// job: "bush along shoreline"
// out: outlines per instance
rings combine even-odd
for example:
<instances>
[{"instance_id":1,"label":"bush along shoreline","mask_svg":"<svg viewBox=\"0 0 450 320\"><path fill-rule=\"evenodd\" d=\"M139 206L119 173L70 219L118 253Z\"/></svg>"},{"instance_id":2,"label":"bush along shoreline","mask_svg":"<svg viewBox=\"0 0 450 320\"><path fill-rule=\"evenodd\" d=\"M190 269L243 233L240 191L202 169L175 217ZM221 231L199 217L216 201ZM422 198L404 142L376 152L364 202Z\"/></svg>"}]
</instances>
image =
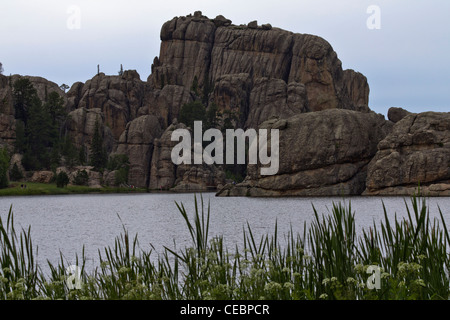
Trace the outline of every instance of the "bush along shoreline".
<instances>
[{"instance_id":1,"label":"bush along shoreline","mask_svg":"<svg viewBox=\"0 0 450 320\"><path fill-rule=\"evenodd\" d=\"M195 197L195 211L188 214L183 204L175 203L192 238L192 245L182 250L166 247L163 253L154 258L152 251L140 251L137 236L131 238L126 229L116 238L114 245L99 252L99 265L89 273L85 269L85 258L84 251L76 259L77 272L68 274L68 264L62 255L57 266L48 262L49 272L45 274L35 260L36 249L32 245L31 228L16 231L14 225L14 215L11 207L6 221L0 219L0 299L95 300L212 300L387 300L448 300L450 296L449 251L450 237L440 208L440 218L430 219L426 198L415 195L405 202L407 218L390 217L385 206L383 220L357 235L351 203L334 203L330 214L321 216L313 206L314 219L309 226L305 225L303 233L278 235L276 222L273 233L255 239L250 226L244 226L244 240L241 248L225 248L223 236L209 237L210 207Z\"/></svg>"}]
</instances>

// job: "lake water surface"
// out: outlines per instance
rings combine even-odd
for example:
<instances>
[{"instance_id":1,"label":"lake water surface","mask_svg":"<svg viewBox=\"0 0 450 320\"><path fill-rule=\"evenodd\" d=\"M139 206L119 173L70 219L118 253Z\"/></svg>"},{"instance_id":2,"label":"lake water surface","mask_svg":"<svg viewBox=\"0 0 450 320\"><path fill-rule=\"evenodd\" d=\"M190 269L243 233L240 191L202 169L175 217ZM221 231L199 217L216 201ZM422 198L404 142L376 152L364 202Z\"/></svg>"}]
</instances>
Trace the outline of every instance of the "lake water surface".
<instances>
[{"instance_id":1,"label":"lake water surface","mask_svg":"<svg viewBox=\"0 0 450 320\"><path fill-rule=\"evenodd\" d=\"M45 266L47 259L56 264L61 251L68 262L74 262L76 254L81 255L83 244L88 259L86 267L98 265L98 250L113 245L116 237L126 228L131 236L137 235L141 249L148 251L154 246L155 254L162 251L164 246L181 248L190 245L190 237L184 221L174 202L183 203L190 214L194 212L194 194L167 194L152 193L148 194L126 194L6 197L0 197L0 215L5 220L10 207L12 204L16 229L31 227L31 233L34 245L38 247L38 263ZM226 245L232 250L236 244L242 244L243 230L248 223L257 239L262 235L273 233L276 220L279 235L287 234L291 227L294 232L302 232L304 223L309 225L314 215L312 205L321 214L329 215L333 202L342 202L342 198L227 198L215 197L214 193L203 193L203 198L206 211L209 201L211 209L210 236L223 235ZM366 229L383 219L383 201L391 219L396 213L399 218L407 215L405 201L411 207L410 198L396 197L352 197L344 199L346 204L350 202L355 215L357 230ZM446 224L450 226L450 198L428 198L431 217L439 217L438 205L443 212Z\"/></svg>"}]
</instances>

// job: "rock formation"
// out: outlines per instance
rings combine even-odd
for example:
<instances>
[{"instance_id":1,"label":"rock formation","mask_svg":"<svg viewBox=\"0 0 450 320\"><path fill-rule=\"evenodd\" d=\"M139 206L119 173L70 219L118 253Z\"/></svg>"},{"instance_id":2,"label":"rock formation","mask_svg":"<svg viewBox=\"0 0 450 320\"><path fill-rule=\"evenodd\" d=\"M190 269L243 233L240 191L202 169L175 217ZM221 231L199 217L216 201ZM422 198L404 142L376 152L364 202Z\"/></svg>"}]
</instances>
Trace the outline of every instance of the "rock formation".
<instances>
[{"instance_id":1,"label":"rock formation","mask_svg":"<svg viewBox=\"0 0 450 320\"><path fill-rule=\"evenodd\" d=\"M125 71L119 75L107 75L100 73L84 83L76 81L66 94L55 84L40 77L29 77L42 101L49 92L56 91L64 98L69 117L62 130L73 140L74 147L89 149L97 120L109 155L127 155L130 163L129 183L142 188L182 191L221 189L219 194L244 196L339 195L406 193L418 183L434 194L447 194L449 188L449 144L448 115L431 113L412 114L402 108L390 108L387 120L369 109L369 86L365 75L351 69L343 70L342 64L329 42L317 36L290 32L254 20L244 25L235 25L223 15L210 19L198 11L191 15L174 18L162 25L160 55L154 58L150 74L144 82L135 70ZM171 141L171 133L178 128L187 128L178 121L181 108L186 104L199 99L208 109L215 104L220 115L219 127L229 117L234 128L280 128L280 171L274 176L259 176L258 166L248 165L246 179L241 184L225 186L225 172L223 166L193 165L173 165L170 153L176 142ZM12 152L15 138L15 124L11 82L19 76L7 77L0 75L0 145L6 145ZM113 184L115 172L105 171L101 177L88 168L91 185ZM35 179L42 180L46 174L37 173Z\"/></svg>"},{"instance_id":2,"label":"rock formation","mask_svg":"<svg viewBox=\"0 0 450 320\"><path fill-rule=\"evenodd\" d=\"M16 136L15 127L15 122L12 89L9 83L9 78L0 74L0 145L7 147L12 152Z\"/></svg>"},{"instance_id":3,"label":"rock formation","mask_svg":"<svg viewBox=\"0 0 450 320\"><path fill-rule=\"evenodd\" d=\"M443 195L450 196L450 113L425 112L418 114L410 114L395 124L391 133L379 143L378 152L370 163L368 169L367 188L364 195L406 195L414 193L420 183L422 193L430 196Z\"/></svg>"},{"instance_id":4,"label":"rock formation","mask_svg":"<svg viewBox=\"0 0 450 320\"><path fill-rule=\"evenodd\" d=\"M125 129L128 122L134 119L140 114L140 110L143 106L145 91L145 83L140 80L139 74L135 71L126 71L120 76L107 76L101 73L89 80L85 84L77 83L74 84L67 94L68 100L67 110L76 110L81 108L90 109L100 109L104 118L104 124L110 128L114 139L118 140Z\"/></svg>"},{"instance_id":5,"label":"rock formation","mask_svg":"<svg viewBox=\"0 0 450 320\"><path fill-rule=\"evenodd\" d=\"M334 109L315 112L298 114L284 120L272 119L263 123L260 128L271 129L276 128L280 129L279 146L279 170L277 174L272 176L260 176L259 171L259 166L248 165L248 174L244 182L236 185L227 185L217 194L221 196L321 196L359 195L364 191L368 164L377 151L377 145L389 132L392 124L385 120L383 116L373 113L363 113L355 111Z\"/></svg>"},{"instance_id":6,"label":"rock formation","mask_svg":"<svg viewBox=\"0 0 450 320\"><path fill-rule=\"evenodd\" d=\"M152 157L154 144L154 140L162 135L162 130L158 118L151 115L146 115L135 119L129 123L119 139L117 150L114 152L117 154L124 154L128 156L130 167L128 178L128 184L143 187L148 186L150 173L150 165Z\"/></svg>"},{"instance_id":7,"label":"rock formation","mask_svg":"<svg viewBox=\"0 0 450 320\"><path fill-rule=\"evenodd\" d=\"M407 116L411 114L410 112L402 108L394 107L388 109L388 119L393 122L396 123L398 122Z\"/></svg>"},{"instance_id":8,"label":"rock formation","mask_svg":"<svg viewBox=\"0 0 450 320\"><path fill-rule=\"evenodd\" d=\"M154 150L151 163L150 181L149 185L150 189L179 191L207 191L215 190L225 184L225 174L222 169L214 165L191 165L183 164L178 166L173 163L171 156L173 147L179 143L176 141L172 141L171 137L174 130L187 128L184 124L175 122L168 127L159 139L155 139L154 144Z\"/></svg>"},{"instance_id":9,"label":"rock formation","mask_svg":"<svg viewBox=\"0 0 450 320\"><path fill-rule=\"evenodd\" d=\"M115 140L110 128L105 123L104 115L100 108L93 108L89 109L83 108L79 108L69 113L69 117L65 125L66 132L71 138L75 147L79 149L83 147L89 156L89 151L91 144L92 138L94 134L96 121L98 121L100 130L102 133L106 149L110 153L113 149L115 145Z\"/></svg>"},{"instance_id":10,"label":"rock formation","mask_svg":"<svg viewBox=\"0 0 450 320\"><path fill-rule=\"evenodd\" d=\"M197 12L193 16L177 17L165 23L161 31L161 49L159 58L155 58L148 81L154 88L162 88L168 84L190 88L196 80L201 89L212 85L215 93L207 97L222 109L235 109L244 114L261 112L256 110L263 104L266 110L262 112L263 117L252 117L247 126L257 125L282 109L280 114L289 116L301 111L317 111L333 108L357 110L368 107L369 88L365 76L351 70L342 70L342 65L329 43L317 36L294 33L269 26L259 27L255 21L246 26L235 26L229 22L222 24L216 21L223 21L223 17L210 19ZM279 107L275 102L284 98L290 101Z\"/></svg>"}]
</instances>

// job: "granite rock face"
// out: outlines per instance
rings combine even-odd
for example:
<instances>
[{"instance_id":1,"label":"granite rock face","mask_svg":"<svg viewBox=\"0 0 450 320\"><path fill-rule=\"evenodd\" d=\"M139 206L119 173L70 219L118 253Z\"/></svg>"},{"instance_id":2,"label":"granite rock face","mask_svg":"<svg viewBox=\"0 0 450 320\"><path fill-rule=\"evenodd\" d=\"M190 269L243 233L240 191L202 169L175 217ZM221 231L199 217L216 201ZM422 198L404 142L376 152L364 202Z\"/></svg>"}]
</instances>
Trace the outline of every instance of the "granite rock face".
<instances>
[{"instance_id":1,"label":"granite rock face","mask_svg":"<svg viewBox=\"0 0 450 320\"><path fill-rule=\"evenodd\" d=\"M359 195L364 191L368 164L376 153L378 143L391 131L392 123L385 120L383 116L372 112L366 113L348 110L333 109L316 112L298 114L286 119L272 119L263 123L260 128L270 129L279 128L279 169L277 175L267 176L260 176L260 165L249 165L247 178L242 183L235 185L228 185L218 192L218 196L320 196Z\"/></svg>"},{"instance_id":2,"label":"granite rock face","mask_svg":"<svg viewBox=\"0 0 450 320\"><path fill-rule=\"evenodd\" d=\"M183 124L175 122L167 128L159 139L155 139L154 144L154 150L151 163L150 183L149 184L150 189L161 190L169 190L181 192L190 191L206 191L215 190L225 184L225 174L221 167L213 165L200 164L202 165L187 164L175 165L171 159L172 149L180 142L172 141L172 133L178 129L189 129ZM193 142L190 143L193 147Z\"/></svg>"},{"instance_id":3,"label":"granite rock face","mask_svg":"<svg viewBox=\"0 0 450 320\"><path fill-rule=\"evenodd\" d=\"M339 108L355 110L368 109L369 86L364 76L352 70L343 70L341 62L329 43L320 37L306 34L298 34L276 28L258 26L256 20L245 26L236 26L229 23L217 23L217 19L209 19L198 12L192 16L174 18L163 25L161 32L161 47L160 56L155 58L148 82L152 87L162 89L166 85L174 85L191 88L194 82L201 88L210 87L214 88L214 92L206 91L207 98L217 104L221 110L229 109L238 111L243 115L252 114L251 118L240 125L255 126L268 119L271 115L279 113L283 116L290 116L298 112L313 111L335 108ZM264 104L264 112L254 111ZM276 102L288 99L280 107Z\"/></svg>"},{"instance_id":4,"label":"granite rock face","mask_svg":"<svg viewBox=\"0 0 450 320\"><path fill-rule=\"evenodd\" d=\"M105 125L104 115L99 107L90 109L84 108L79 108L69 113L69 117L65 124L65 129L67 133L71 138L75 147L79 149L83 147L88 154L89 159L89 151L94 133L96 120L98 122L100 131L102 135L107 152L109 153L113 150L115 143L114 136L109 127Z\"/></svg>"},{"instance_id":5,"label":"granite rock face","mask_svg":"<svg viewBox=\"0 0 450 320\"><path fill-rule=\"evenodd\" d=\"M44 103L47 99L48 94L53 93L51 92L56 92L63 98L66 103L67 101L66 95L64 92L59 86L59 85L51 81L41 77L35 76L31 76L11 75L11 83L14 84L14 82L20 78L24 78L28 79L36 90L38 97Z\"/></svg>"},{"instance_id":6,"label":"granite rock face","mask_svg":"<svg viewBox=\"0 0 450 320\"><path fill-rule=\"evenodd\" d=\"M8 77L0 75L0 145L6 147L10 150L13 150L15 140L16 136L16 129L15 125L16 123L14 114L15 114L13 102L12 88L10 86Z\"/></svg>"},{"instance_id":7,"label":"granite rock face","mask_svg":"<svg viewBox=\"0 0 450 320\"><path fill-rule=\"evenodd\" d=\"M128 156L130 167L128 178L128 184L143 188L147 187L149 183L150 165L153 152L153 145L155 138L161 137L162 131L158 118L151 115L146 115L135 119L127 124L126 128L119 139L118 146L115 152L117 154L124 154Z\"/></svg>"},{"instance_id":8,"label":"granite rock face","mask_svg":"<svg viewBox=\"0 0 450 320\"><path fill-rule=\"evenodd\" d=\"M431 196L450 195L450 113L425 112L417 114L408 115L396 123L391 133L379 143L378 152L370 163L368 169L367 188L364 194L369 195L409 195L415 192L420 184L420 188L423 193Z\"/></svg>"},{"instance_id":9,"label":"granite rock face","mask_svg":"<svg viewBox=\"0 0 450 320\"><path fill-rule=\"evenodd\" d=\"M51 91L57 91L64 97L70 117L64 128L77 148L89 148L97 119L109 154L126 154L130 162L129 183L141 187L179 191L203 191L215 188L221 189L219 195L281 196L346 195L410 194L419 182L424 190L434 195L450 194L449 158L450 140L448 113L412 113L400 108L390 108L387 120L369 109L369 85L365 76L351 69L343 70L342 64L329 42L318 36L290 32L256 21L234 26L230 20L222 16L210 19L198 11L191 15L174 18L162 25L160 55L154 58L150 74L144 82L136 71L131 70L111 76L100 73L84 83L76 82L65 95L54 83L38 77L29 77L42 99ZM173 165L170 153L177 142L171 141L172 131L186 126L177 122L182 105L200 99L206 106L217 105L219 113L236 115L231 125L241 129L275 128L280 130L280 168L275 176L260 176L259 166L248 165L246 179L238 185L225 185L224 168L220 166L198 165ZM0 144L14 147L15 123L11 88L6 77L0 75ZM114 172L105 172L102 178L92 175L92 181L113 183Z\"/></svg>"},{"instance_id":10,"label":"granite rock face","mask_svg":"<svg viewBox=\"0 0 450 320\"><path fill-rule=\"evenodd\" d=\"M396 123L412 113L402 108L397 107L393 107L388 109L388 119L393 122Z\"/></svg>"},{"instance_id":11,"label":"granite rock face","mask_svg":"<svg viewBox=\"0 0 450 320\"><path fill-rule=\"evenodd\" d=\"M118 140L125 129L128 122L134 119L138 116L140 110L143 106L145 91L145 82L141 81L139 75L136 71L126 71L120 76L110 76L100 73L83 84L79 83L75 83L71 88L67 94L68 98L68 104L67 109L74 110L82 108L89 109L100 109L104 118L104 124L111 128L114 139Z\"/></svg>"}]
</instances>

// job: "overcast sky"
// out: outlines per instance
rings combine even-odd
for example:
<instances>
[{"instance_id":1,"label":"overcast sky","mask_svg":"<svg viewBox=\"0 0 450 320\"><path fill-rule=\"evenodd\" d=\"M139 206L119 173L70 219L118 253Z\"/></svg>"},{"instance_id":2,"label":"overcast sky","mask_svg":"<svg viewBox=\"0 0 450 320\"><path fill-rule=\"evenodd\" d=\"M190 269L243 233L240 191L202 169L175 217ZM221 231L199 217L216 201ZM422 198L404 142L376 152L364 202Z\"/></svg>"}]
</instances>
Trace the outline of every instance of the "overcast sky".
<instances>
[{"instance_id":1,"label":"overcast sky","mask_svg":"<svg viewBox=\"0 0 450 320\"><path fill-rule=\"evenodd\" d=\"M199 10L212 19L220 14L240 25L256 19L259 24L270 23L274 26L294 32L315 34L324 38L332 45L345 69L353 69L362 73L368 78L371 91L369 105L375 111L386 115L389 107L403 107L413 112L434 111L450 112L450 1L446 0L304 0L274 1L258 0L187 0L144 1L132 0L123 1L115 0L0 0L0 60L3 64L5 75L14 74L41 76L59 84L65 83L71 85L78 80L84 82L96 75L98 63L102 72L115 76L123 63L124 69L136 69L144 81L149 76L153 58L159 55L161 25L176 16L184 16Z\"/></svg>"}]
</instances>

